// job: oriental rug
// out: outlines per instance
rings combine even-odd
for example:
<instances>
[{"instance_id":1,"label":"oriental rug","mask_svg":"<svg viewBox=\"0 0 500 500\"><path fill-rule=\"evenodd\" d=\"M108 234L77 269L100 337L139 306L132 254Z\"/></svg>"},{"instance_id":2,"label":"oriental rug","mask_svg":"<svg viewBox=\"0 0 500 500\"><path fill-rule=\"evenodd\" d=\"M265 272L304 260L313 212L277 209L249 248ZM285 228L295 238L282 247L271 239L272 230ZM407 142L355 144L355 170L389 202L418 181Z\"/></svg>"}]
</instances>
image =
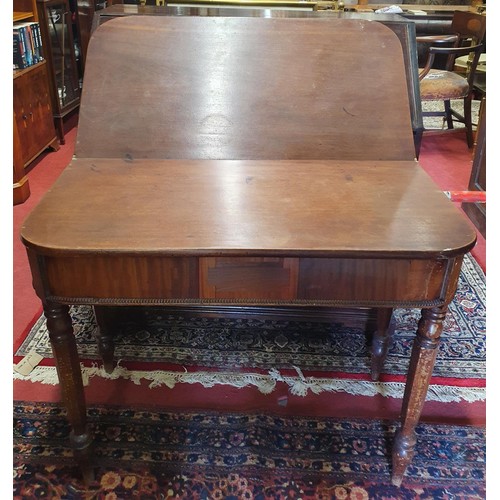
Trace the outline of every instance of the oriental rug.
<instances>
[{"instance_id":1,"label":"oriental rug","mask_svg":"<svg viewBox=\"0 0 500 500\"><path fill-rule=\"evenodd\" d=\"M292 394L305 396L309 392L342 391L357 395L381 395L402 398L411 349L420 313L418 309L400 309L395 311L396 329L380 381L370 381L370 339L363 330L327 322L258 319L237 319L230 317L190 317L171 314L168 308L146 308L141 324L131 319L123 322L116 340L115 358L120 361L112 374L107 374L100 365L94 334L97 328L92 307L75 306L71 309L85 384L94 376L116 379L120 377L129 379L136 383L147 380L152 388L161 385L172 387L178 383L199 383L208 388L216 384L229 384L236 387L255 386L263 393L271 393L279 382L287 384ZM466 255L459 280L457 293L449 309L428 396L429 401L477 401L485 399L485 361L486 339L485 275L471 256ZM15 364L33 349L45 359L28 375L24 376L14 371L14 378L57 385L57 376L48 339L45 319L41 316L15 354Z\"/></svg>"},{"instance_id":2,"label":"oriental rug","mask_svg":"<svg viewBox=\"0 0 500 500\"><path fill-rule=\"evenodd\" d=\"M226 413L160 412L146 408L89 407L88 412L91 427L95 437L95 481L85 488L73 461L67 438L69 430L64 410L56 404L15 402L14 410L14 499L43 498L76 500L141 498L146 499L301 499L306 500L337 499L448 499L477 500L485 498L485 430L477 427L420 424L417 428L418 437L416 454L400 489L390 484L391 448L396 422L380 420L355 420Z\"/></svg>"}]
</instances>

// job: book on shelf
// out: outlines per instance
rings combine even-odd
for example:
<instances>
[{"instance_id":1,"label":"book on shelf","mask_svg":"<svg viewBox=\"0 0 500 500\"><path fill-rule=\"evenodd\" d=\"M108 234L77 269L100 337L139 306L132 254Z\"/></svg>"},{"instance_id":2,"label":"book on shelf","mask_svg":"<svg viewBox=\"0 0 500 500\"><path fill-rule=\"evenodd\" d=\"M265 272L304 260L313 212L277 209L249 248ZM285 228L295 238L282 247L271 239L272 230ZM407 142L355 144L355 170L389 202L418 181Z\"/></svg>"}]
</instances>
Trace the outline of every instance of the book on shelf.
<instances>
[{"instance_id":1,"label":"book on shelf","mask_svg":"<svg viewBox=\"0 0 500 500\"><path fill-rule=\"evenodd\" d=\"M43 59L42 42L39 24L38 22L26 22L22 23L17 23L13 25L13 69L23 69L38 63Z\"/></svg>"}]
</instances>

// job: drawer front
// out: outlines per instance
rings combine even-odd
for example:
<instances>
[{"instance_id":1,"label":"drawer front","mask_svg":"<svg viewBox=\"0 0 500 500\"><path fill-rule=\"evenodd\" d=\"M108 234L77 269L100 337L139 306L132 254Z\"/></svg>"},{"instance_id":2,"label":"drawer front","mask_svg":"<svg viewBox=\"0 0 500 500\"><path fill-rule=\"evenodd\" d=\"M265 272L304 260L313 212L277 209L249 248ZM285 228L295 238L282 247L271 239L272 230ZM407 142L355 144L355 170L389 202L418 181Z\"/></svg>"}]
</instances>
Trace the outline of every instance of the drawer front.
<instances>
[{"instance_id":1,"label":"drawer front","mask_svg":"<svg viewBox=\"0 0 500 500\"><path fill-rule=\"evenodd\" d=\"M256 258L209 257L200 259L200 297L204 299L235 299L292 300L296 298L298 269L298 260L286 258Z\"/></svg>"}]
</instances>

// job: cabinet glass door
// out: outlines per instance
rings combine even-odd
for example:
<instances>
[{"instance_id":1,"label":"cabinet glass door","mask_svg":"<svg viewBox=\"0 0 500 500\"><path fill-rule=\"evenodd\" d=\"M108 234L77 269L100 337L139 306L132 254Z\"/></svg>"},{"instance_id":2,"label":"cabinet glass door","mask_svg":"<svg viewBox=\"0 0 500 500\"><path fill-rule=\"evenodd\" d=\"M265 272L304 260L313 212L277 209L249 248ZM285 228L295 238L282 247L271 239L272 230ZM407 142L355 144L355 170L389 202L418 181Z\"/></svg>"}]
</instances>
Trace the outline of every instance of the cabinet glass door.
<instances>
[{"instance_id":1,"label":"cabinet glass door","mask_svg":"<svg viewBox=\"0 0 500 500\"><path fill-rule=\"evenodd\" d=\"M80 94L80 85L76 65L75 50L72 33L72 22L71 18L72 14L66 2L56 3L52 3L46 5L46 9L47 25L50 41L57 94L59 102L59 106L61 110L79 100Z\"/></svg>"}]
</instances>

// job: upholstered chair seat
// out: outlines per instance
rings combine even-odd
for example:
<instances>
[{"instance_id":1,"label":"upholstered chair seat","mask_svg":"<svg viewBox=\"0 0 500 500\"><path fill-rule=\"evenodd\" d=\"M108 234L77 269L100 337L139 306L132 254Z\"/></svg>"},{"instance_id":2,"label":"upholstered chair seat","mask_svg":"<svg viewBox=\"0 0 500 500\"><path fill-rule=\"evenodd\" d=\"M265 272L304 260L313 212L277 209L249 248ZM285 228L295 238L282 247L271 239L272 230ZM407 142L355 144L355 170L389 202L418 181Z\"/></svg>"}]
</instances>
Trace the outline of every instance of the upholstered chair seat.
<instances>
[{"instance_id":1,"label":"upholstered chair seat","mask_svg":"<svg viewBox=\"0 0 500 500\"><path fill-rule=\"evenodd\" d=\"M440 101L452 99L460 99L465 97L469 92L470 87L467 79L453 72L444 70L431 69L427 75L420 81L420 93L422 101Z\"/></svg>"},{"instance_id":2,"label":"upholstered chair seat","mask_svg":"<svg viewBox=\"0 0 500 500\"><path fill-rule=\"evenodd\" d=\"M441 116L449 129L454 129L454 120L465 124L466 137L469 148L473 148L473 128L471 108L471 102L474 96L473 91L474 77L480 58L484 51L483 41L486 33L486 17L477 13L456 10L454 13L451 27L453 35L423 36L417 37L417 43L431 44L428 50L428 57L424 68L420 69L419 73L421 101L442 101L444 105L444 111L422 111L422 116ZM447 56L447 61L444 69L432 68L436 55ZM455 100L463 100L463 115L458 109L453 109L451 103ZM454 63L458 60L462 62L463 68ZM441 45L452 43L453 47L444 47ZM417 144L417 152L421 145Z\"/></svg>"}]
</instances>

